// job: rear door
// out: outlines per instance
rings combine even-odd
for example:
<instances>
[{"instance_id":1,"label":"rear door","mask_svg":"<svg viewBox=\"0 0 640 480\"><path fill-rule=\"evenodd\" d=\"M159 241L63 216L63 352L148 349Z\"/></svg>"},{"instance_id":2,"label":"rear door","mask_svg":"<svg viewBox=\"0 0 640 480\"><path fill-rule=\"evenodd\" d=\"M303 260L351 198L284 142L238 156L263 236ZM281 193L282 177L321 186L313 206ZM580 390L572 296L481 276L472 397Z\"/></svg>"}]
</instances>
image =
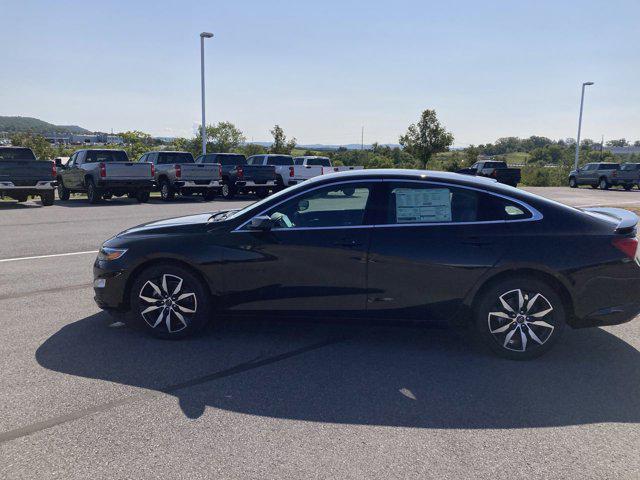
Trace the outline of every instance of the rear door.
<instances>
[{"instance_id":1,"label":"rear door","mask_svg":"<svg viewBox=\"0 0 640 480\"><path fill-rule=\"evenodd\" d=\"M417 181L386 181L382 214L372 232L368 264L368 311L373 316L387 316L426 320L446 321L456 314L466 294L487 270L494 266L509 247L507 219L522 220L530 217L530 212L515 202L474 189L452 185Z\"/></svg>"},{"instance_id":2,"label":"rear door","mask_svg":"<svg viewBox=\"0 0 640 480\"><path fill-rule=\"evenodd\" d=\"M374 188L382 182L365 181L340 183L308 190L277 204L261 214L271 216L275 223L271 231L252 231L248 223L230 234L225 261L225 274L226 288L230 293L230 311L262 311L288 313L326 314L330 311L332 315L364 313L366 306L366 259L371 227L368 209L374 197Z\"/></svg>"}]
</instances>

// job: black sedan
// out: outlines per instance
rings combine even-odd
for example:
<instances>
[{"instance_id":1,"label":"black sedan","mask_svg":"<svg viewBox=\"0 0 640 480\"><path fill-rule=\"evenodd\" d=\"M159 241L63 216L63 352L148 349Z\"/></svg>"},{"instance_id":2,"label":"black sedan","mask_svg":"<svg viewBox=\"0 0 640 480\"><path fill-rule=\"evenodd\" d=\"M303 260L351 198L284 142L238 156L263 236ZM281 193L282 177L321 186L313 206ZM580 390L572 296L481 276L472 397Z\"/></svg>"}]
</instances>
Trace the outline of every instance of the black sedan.
<instances>
[{"instance_id":1,"label":"black sedan","mask_svg":"<svg viewBox=\"0 0 640 480\"><path fill-rule=\"evenodd\" d=\"M94 266L95 300L101 308L138 322L160 338L184 337L197 331L218 315L274 315L279 317L376 318L434 322L468 320L480 338L499 355L522 360L542 354L556 342L566 325L577 327L609 325L630 321L640 310L640 269L637 253L636 216L625 210L607 208L578 210L491 180L441 172L405 170L365 170L320 176L239 210L189 216L149 223L125 231L104 242Z\"/></svg>"}]
</instances>

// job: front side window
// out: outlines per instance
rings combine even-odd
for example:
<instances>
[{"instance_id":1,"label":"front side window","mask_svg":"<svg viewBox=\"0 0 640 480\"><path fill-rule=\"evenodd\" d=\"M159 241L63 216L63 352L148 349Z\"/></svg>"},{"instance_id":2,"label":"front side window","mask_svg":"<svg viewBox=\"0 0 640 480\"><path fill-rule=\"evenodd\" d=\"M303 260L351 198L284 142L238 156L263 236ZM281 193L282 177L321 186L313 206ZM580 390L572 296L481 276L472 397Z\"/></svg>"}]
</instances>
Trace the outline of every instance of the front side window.
<instances>
[{"instance_id":1,"label":"front side window","mask_svg":"<svg viewBox=\"0 0 640 480\"><path fill-rule=\"evenodd\" d=\"M366 183L349 183L323 187L300 195L272 208L264 214L271 217L274 222L273 227L285 229L294 228L342 227L359 226L365 224L365 216L372 189L372 184Z\"/></svg>"},{"instance_id":2,"label":"front side window","mask_svg":"<svg viewBox=\"0 0 640 480\"><path fill-rule=\"evenodd\" d=\"M487 193L464 188L405 182L395 182L389 183L386 214L386 224L439 223L458 223L513 220L531 218L532 214L519 203Z\"/></svg>"}]
</instances>

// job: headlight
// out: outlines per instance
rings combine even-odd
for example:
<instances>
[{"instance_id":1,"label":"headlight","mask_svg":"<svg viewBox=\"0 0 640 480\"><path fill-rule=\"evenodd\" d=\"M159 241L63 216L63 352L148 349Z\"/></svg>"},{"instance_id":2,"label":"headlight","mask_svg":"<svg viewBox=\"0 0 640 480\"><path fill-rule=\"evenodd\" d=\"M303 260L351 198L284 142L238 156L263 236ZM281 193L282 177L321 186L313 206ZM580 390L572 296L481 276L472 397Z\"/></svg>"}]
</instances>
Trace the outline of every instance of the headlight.
<instances>
[{"instance_id":1,"label":"headlight","mask_svg":"<svg viewBox=\"0 0 640 480\"><path fill-rule=\"evenodd\" d=\"M122 257L126 253L127 249L119 249L107 247L101 247L98 254L98 260L105 261L109 261L116 260Z\"/></svg>"}]
</instances>

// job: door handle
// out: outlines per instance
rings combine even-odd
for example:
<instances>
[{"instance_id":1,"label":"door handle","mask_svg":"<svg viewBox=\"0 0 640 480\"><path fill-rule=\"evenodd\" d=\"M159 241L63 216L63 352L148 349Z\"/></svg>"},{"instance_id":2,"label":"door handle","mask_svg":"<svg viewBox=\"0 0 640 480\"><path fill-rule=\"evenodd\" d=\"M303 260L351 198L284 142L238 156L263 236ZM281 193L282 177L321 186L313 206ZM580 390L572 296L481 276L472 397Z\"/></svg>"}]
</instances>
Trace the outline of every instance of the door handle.
<instances>
[{"instance_id":1,"label":"door handle","mask_svg":"<svg viewBox=\"0 0 640 480\"><path fill-rule=\"evenodd\" d=\"M340 240L342 241L333 242L333 245L336 246L351 248L362 246L362 243L360 243L355 240Z\"/></svg>"}]
</instances>

